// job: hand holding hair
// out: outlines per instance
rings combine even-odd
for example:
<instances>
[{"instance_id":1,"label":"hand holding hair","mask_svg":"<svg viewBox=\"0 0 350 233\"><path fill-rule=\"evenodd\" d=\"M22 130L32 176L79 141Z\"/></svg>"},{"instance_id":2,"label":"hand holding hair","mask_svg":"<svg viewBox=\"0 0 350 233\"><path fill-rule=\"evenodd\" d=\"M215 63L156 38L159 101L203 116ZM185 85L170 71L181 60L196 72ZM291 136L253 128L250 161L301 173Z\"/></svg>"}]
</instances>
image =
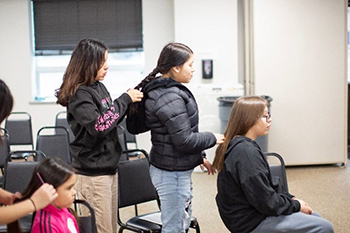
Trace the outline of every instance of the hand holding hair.
<instances>
[{"instance_id":1,"label":"hand holding hair","mask_svg":"<svg viewBox=\"0 0 350 233\"><path fill-rule=\"evenodd\" d=\"M46 183L45 183L37 190L34 193L30 198L36 211L46 207L49 204L56 199L58 195L56 191L53 186Z\"/></svg>"},{"instance_id":2,"label":"hand holding hair","mask_svg":"<svg viewBox=\"0 0 350 233\"><path fill-rule=\"evenodd\" d=\"M129 89L127 92L127 93L130 97L132 100L132 102L140 102L142 100L143 96L143 92L140 91L135 89Z\"/></svg>"},{"instance_id":3,"label":"hand holding hair","mask_svg":"<svg viewBox=\"0 0 350 233\"><path fill-rule=\"evenodd\" d=\"M13 204L15 199L21 199L22 196L21 195L19 192L14 193L14 194L5 190L1 188L0 189L0 203L6 205L11 205Z\"/></svg>"},{"instance_id":4,"label":"hand holding hair","mask_svg":"<svg viewBox=\"0 0 350 233\"><path fill-rule=\"evenodd\" d=\"M216 144L222 144L224 142L225 138L226 137L222 134L214 133L215 136L217 140Z\"/></svg>"}]
</instances>

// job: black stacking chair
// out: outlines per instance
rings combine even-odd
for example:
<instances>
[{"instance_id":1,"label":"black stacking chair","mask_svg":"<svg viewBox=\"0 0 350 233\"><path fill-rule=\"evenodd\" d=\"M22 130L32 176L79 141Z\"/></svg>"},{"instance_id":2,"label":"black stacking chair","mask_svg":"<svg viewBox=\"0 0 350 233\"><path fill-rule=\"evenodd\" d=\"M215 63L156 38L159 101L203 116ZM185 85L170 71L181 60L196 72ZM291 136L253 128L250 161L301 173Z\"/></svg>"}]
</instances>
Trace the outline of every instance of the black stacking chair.
<instances>
[{"instance_id":1,"label":"black stacking chair","mask_svg":"<svg viewBox=\"0 0 350 233\"><path fill-rule=\"evenodd\" d=\"M1 139L0 146L0 167L2 174L3 176L4 174L4 170L5 162L6 158L10 151L9 136L9 135L6 129L0 128L0 135Z\"/></svg>"},{"instance_id":2,"label":"black stacking chair","mask_svg":"<svg viewBox=\"0 0 350 233\"><path fill-rule=\"evenodd\" d=\"M4 173L4 169L6 157L9 153L10 152L9 137L7 130L0 128L0 135L1 139L0 146L0 167L2 175L0 178L0 187L2 186Z\"/></svg>"},{"instance_id":3,"label":"black stacking chair","mask_svg":"<svg viewBox=\"0 0 350 233\"><path fill-rule=\"evenodd\" d=\"M285 163L282 157L282 156L277 153L271 152L267 152L269 153L263 153L265 154L268 161L272 177L273 183L273 185L276 185L281 184L281 190L284 194L289 192L288 187L286 172L285 167Z\"/></svg>"},{"instance_id":4,"label":"black stacking chair","mask_svg":"<svg viewBox=\"0 0 350 233\"><path fill-rule=\"evenodd\" d=\"M96 221L94 209L92 207L88 202L84 200L77 199L74 201L74 205L76 213L79 219L78 218L79 231L82 233L97 233L97 230ZM88 208L90 213L90 215L86 216L82 216L79 212L77 207L78 205L82 205L85 206L80 208Z\"/></svg>"},{"instance_id":5,"label":"black stacking chair","mask_svg":"<svg viewBox=\"0 0 350 233\"><path fill-rule=\"evenodd\" d=\"M34 148L33 142L32 127L32 123L30 114L26 112L12 112L9 117L5 120L5 129L8 131L11 150L15 150L13 148L15 145L17 149L20 149L16 146L21 146L21 148L26 147L26 149L33 150ZM17 157L17 155L13 155L13 159L23 159L27 160L30 155L31 154L21 154L21 157Z\"/></svg>"},{"instance_id":6,"label":"black stacking chair","mask_svg":"<svg viewBox=\"0 0 350 233\"><path fill-rule=\"evenodd\" d=\"M120 144L123 151L126 151L127 149L126 139L125 128L123 126L119 125L117 125L118 136L118 140Z\"/></svg>"},{"instance_id":7,"label":"black stacking chair","mask_svg":"<svg viewBox=\"0 0 350 233\"><path fill-rule=\"evenodd\" d=\"M147 158L140 158L140 159L121 161L118 166L118 180L119 184L118 193L119 197L118 204L118 209L117 213L118 217L118 223L120 227L119 233L123 232L126 229L135 232L161 232L161 227L159 224L144 220L143 218L149 216L160 213L157 211L153 213L148 213L144 215L139 215L137 205L143 203L152 201L157 202L157 195L149 174L149 164ZM135 210L135 216L124 222L121 219L121 213L120 209L124 208L125 207L134 206Z\"/></svg>"},{"instance_id":8,"label":"black stacking chair","mask_svg":"<svg viewBox=\"0 0 350 233\"><path fill-rule=\"evenodd\" d=\"M37 133L36 150L39 150L45 153L46 156L49 157L53 156L58 157L69 164L71 163L71 158L69 146L70 141L69 136L69 132L65 127L59 126L46 126L39 129Z\"/></svg>"},{"instance_id":9,"label":"black stacking chair","mask_svg":"<svg viewBox=\"0 0 350 233\"><path fill-rule=\"evenodd\" d=\"M75 138L75 136L72 131L68 123L66 116L66 111L62 111L58 113L57 112L55 119L55 126L59 126L64 127L68 130L69 134L69 137L71 143ZM59 133L58 131L57 133Z\"/></svg>"},{"instance_id":10,"label":"black stacking chair","mask_svg":"<svg viewBox=\"0 0 350 233\"><path fill-rule=\"evenodd\" d=\"M126 122L126 118L124 118L120 123L120 124L125 130L126 143L129 145L132 144L134 145L131 147L126 147L129 149L137 149L138 147L136 137L136 135L130 133L127 129Z\"/></svg>"},{"instance_id":11,"label":"black stacking chair","mask_svg":"<svg viewBox=\"0 0 350 233\"><path fill-rule=\"evenodd\" d=\"M118 223L120 227L119 232L120 233L126 229L135 232L143 232L147 233L154 232L161 232L161 225L160 212L158 207L159 203L159 199L150 177L149 170L148 154L145 152L145 158L132 158L128 160L120 162L118 168L118 176L119 186L118 193L119 197L118 204ZM153 201L157 207L156 211L139 215L138 206L140 204ZM135 210L135 215L126 221L122 221L121 208L134 206ZM199 225L196 218L192 217L191 223L190 227L196 229L196 232L199 233L200 231Z\"/></svg>"},{"instance_id":12,"label":"black stacking chair","mask_svg":"<svg viewBox=\"0 0 350 233\"><path fill-rule=\"evenodd\" d=\"M119 125L118 123L118 135L119 141L121 144L123 151L128 151L127 156L130 157L140 157L142 153L141 153L136 149L139 149L136 142L136 136L128 132L127 128L126 127L126 120L125 117ZM129 145L133 145L132 147ZM137 151L132 151L135 150Z\"/></svg>"}]
</instances>

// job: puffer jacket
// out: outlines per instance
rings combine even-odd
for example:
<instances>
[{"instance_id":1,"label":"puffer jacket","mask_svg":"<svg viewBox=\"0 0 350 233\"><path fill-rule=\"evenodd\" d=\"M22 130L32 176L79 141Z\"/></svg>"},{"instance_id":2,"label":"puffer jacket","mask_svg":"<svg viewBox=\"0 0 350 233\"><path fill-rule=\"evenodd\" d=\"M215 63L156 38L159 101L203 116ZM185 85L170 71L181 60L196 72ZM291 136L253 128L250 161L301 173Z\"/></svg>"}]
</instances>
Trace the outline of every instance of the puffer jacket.
<instances>
[{"instance_id":1,"label":"puffer jacket","mask_svg":"<svg viewBox=\"0 0 350 233\"><path fill-rule=\"evenodd\" d=\"M192 169L198 165L203 163L202 152L206 149L213 147L216 143L216 138L212 132L198 132L198 121L199 121L197 104L193 95L185 86L171 78L158 78L147 84L143 89L145 95L146 125L151 131L152 148L150 154L150 160L151 164L160 169L171 171L183 171Z\"/></svg>"}]
</instances>

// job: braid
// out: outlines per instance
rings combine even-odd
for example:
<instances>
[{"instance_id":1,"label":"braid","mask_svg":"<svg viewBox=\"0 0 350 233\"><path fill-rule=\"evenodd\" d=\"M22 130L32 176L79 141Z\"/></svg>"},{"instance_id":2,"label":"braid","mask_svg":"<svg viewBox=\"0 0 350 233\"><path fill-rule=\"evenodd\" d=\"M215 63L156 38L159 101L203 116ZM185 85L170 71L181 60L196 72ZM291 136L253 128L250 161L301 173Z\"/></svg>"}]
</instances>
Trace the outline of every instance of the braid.
<instances>
[{"instance_id":1,"label":"braid","mask_svg":"<svg viewBox=\"0 0 350 233\"><path fill-rule=\"evenodd\" d=\"M143 88L151 81L157 78L159 78L155 76L160 72L160 70L157 65L157 67L154 70L139 83L134 89L135 89L139 90ZM132 103L129 107L129 112L132 113L136 113L138 112L137 105L136 103Z\"/></svg>"},{"instance_id":2,"label":"braid","mask_svg":"<svg viewBox=\"0 0 350 233\"><path fill-rule=\"evenodd\" d=\"M141 89L147 84L151 81L157 77L155 76L159 73L159 69L157 66L153 71L140 82L134 89L140 90L138 89L142 88Z\"/></svg>"}]
</instances>

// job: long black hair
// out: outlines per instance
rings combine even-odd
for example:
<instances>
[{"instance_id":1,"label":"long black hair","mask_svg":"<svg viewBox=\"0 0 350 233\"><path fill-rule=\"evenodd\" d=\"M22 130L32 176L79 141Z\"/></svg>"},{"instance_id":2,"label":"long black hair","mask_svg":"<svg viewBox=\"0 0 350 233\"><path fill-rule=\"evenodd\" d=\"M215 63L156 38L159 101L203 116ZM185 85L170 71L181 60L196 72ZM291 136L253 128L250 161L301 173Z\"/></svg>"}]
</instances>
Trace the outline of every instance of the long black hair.
<instances>
[{"instance_id":1,"label":"long black hair","mask_svg":"<svg viewBox=\"0 0 350 233\"><path fill-rule=\"evenodd\" d=\"M147 75L147 76L134 88L139 90L143 88L147 83L156 78L156 75L159 73L164 74L168 73L171 68L177 66L182 66L189 58L193 52L189 47L183 44L179 43L168 43L162 50L159 57L156 68L154 68L152 72Z\"/></svg>"},{"instance_id":2,"label":"long black hair","mask_svg":"<svg viewBox=\"0 0 350 233\"><path fill-rule=\"evenodd\" d=\"M0 79L0 124L9 116L12 110L13 106L13 97L8 87L4 81Z\"/></svg>"},{"instance_id":3,"label":"long black hair","mask_svg":"<svg viewBox=\"0 0 350 233\"><path fill-rule=\"evenodd\" d=\"M162 50L158 59L157 66L153 70L153 71L146 76L134 89L141 90L151 81L158 78L157 74L165 74L169 72L171 68L178 66L182 66L189 58L194 52L187 46L181 43L168 43ZM130 107L130 112L137 112L136 104L132 104Z\"/></svg>"}]
</instances>

